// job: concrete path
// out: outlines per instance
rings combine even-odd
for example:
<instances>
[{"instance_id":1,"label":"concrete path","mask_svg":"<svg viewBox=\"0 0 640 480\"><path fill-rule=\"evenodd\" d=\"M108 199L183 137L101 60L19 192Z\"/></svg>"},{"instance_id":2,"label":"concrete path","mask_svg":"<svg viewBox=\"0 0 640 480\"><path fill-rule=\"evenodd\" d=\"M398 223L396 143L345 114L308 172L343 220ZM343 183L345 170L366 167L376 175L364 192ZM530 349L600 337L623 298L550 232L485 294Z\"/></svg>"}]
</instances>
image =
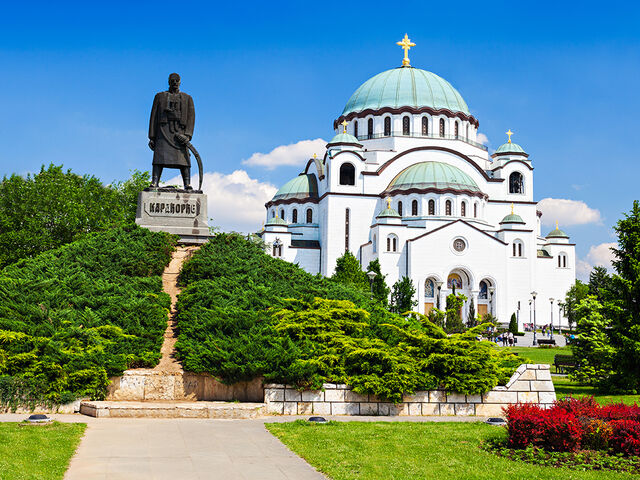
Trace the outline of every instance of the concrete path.
<instances>
[{"instance_id":1,"label":"concrete path","mask_svg":"<svg viewBox=\"0 0 640 480\"><path fill-rule=\"evenodd\" d=\"M294 454L264 428L264 421L231 420L169 419L105 419L89 421L87 431L72 461L64 480L191 480L218 479L231 480L240 479L317 480L326 478Z\"/></svg>"}]
</instances>

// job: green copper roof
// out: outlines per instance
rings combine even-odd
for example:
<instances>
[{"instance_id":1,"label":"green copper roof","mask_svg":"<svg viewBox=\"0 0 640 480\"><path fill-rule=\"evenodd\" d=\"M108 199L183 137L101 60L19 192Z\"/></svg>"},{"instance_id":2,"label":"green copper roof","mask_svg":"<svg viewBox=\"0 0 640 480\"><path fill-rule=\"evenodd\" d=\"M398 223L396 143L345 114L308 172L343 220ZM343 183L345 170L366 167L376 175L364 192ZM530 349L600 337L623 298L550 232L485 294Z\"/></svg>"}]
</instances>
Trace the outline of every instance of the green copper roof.
<instances>
[{"instance_id":1,"label":"green copper roof","mask_svg":"<svg viewBox=\"0 0 640 480\"><path fill-rule=\"evenodd\" d=\"M512 213L503 218L503 220L499 223L525 223L522 218L519 215Z\"/></svg>"},{"instance_id":2,"label":"green copper roof","mask_svg":"<svg viewBox=\"0 0 640 480\"><path fill-rule=\"evenodd\" d=\"M563 231L557 227L547 235L546 238L569 238L569 236Z\"/></svg>"},{"instance_id":3,"label":"green copper roof","mask_svg":"<svg viewBox=\"0 0 640 480\"><path fill-rule=\"evenodd\" d=\"M439 189L449 189L461 191L479 192L481 191L473 179L457 167L444 163L431 161L427 161L412 165L401 172L393 179L387 188L387 191L434 188Z\"/></svg>"},{"instance_id":4,"label":"green copper roof","mask_svg":"<svg viewBox=\"0 0 640 480\"><path fill-rule=\"evenodd\" d=\"M357 138L347 133L342 133L335 135L332 139L327 145L340 144L356 144L361 145Z\"/></svg>"},{"instance_id":5,"label":"green copper roof","mask_svg":"<svg viewBox=\"0 0 640 480\"><path fill-rule=\"evenodd\" d=\"M411 67L400 67L380 73L363 83L353 94L343 110L342 115L346 115L352 112L360 112L367 109L378 110L385 107L396 108L406 106L417 108L424 107L430 107L437 110L442 109L447 109L453 112L460 112L470 115L467 104L455 88L448 82L434 73Z\"/></svg>"},{"instance_id":6,"label":"green copper roof","mask_svg":"<svg viewBox=\"0 0 640 480\"><path fill-rule=\"evenodd\" d=\"M271 218L266 224L267 226L270 225L288 225L288 223L283 219L276 215L276 216Z\"/></svg>"},{"instance_id":7,"label":"green copper roof","mask_svg":"<svg viewBox=\"0 0 640 480\"><path fill-rule=\"evenodd\" d=\"M380 212L376 217L378 218L387 217L400 217L399 213L394 209L390 207L388 207Z\"/></svg>"},{"instance_id":8,"label":"green copper roof","mask_svg":"<svg viewBox=\"0 0 640 480\"><path fill-rule=\"evenodd\" d=\"M511 142L507 142L499 147L498 148L495 152L496 153L525 153L524 149L519 145L515 143Z\"/></svg>"},{"instance_id":9,"label":"green copper roof","mask_svg":"<svg viewBox=\"0 0 640 480\"><path fill-rule=\"evenodd\" d=\"M302 174L284 184L277 192L271 201L281 200L285 200L293 198L298 198L302 199L310 197L315 198L318 196L318 190L317 181L315 175L309 174Z\"/></svg>"}]
</instances>

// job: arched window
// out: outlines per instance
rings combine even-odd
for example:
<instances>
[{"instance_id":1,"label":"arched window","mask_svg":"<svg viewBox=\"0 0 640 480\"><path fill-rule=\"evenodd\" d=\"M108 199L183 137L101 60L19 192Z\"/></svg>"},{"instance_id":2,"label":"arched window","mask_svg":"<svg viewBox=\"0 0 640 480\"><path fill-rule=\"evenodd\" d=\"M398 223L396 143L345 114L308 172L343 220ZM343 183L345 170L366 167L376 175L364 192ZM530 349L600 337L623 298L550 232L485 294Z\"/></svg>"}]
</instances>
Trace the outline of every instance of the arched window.
<instances>
[{"instance_id":1,"label":"arched window","mask_svg":"<svg viewBox=\"0 0 640 480\"><path fill-rule=\"evenodd\" d=\"M408 116L404 116L402 122L403 135L407 135L406 136L410 135L410 119Z\"/></svg>"},{"instance_id":2,"label":"arched window","mask_svg":"<svg viewBox=\"0 0 640 480\"><path fill-rule=\"evenodd\" d=\"M284 220L285 218L285 214L284 209L281 209L280 212L280 218Z\"/></svg>"},{"instance_id":3,"label":"arched window","mask_svg":"<svg viewBox=\"0 0 640 480\"><path fill-rule=\"evenodd\" d=\"M358 138L358 123L357 119L354 119L354 137Z\"/></svg>"},{"instance_id":4,"label":"arched window","mask_svg":"<svg viewBox=\"0 0 640 480\"><path fill-rule=\"evenodd\" d=\"M444 119L441 118L439 122L439 131L440 137L444 137L445 135L445 123Z\"/></svg>"},{"instance_id":5,"label":"arched window","mask_svg":"<svg viewBox=\"0 0 640 480\"><path fill-rule=\"evenodd\" d=\"M340 185L355 185L355 167L350 163L345 163L340 166L339 177L339 181Z\"/></svg>"},{"instance_id":6,"label":"arched window","mask_svg":"<svg viewBox=\"0 0 640 480\"><path fill-rule=\"evenodd\" d=\"M387 251L390 252L397 252L398 242L398 240L396 236L392 234L387 237Z\"/></svg>"},{"instance_id":7,"label":"arched window","mask_svg":"<svg viewBox=\"0 0 640 480\"><path fill-rule=\"evenodd\" d=\"M473 214L474 218L477 218L478 212L478 205L476 202L474 205L474 212Z\"/></svg>"},{"instance_id":8,"label":"arched window","mask_svg":"<svg viewBox=\"0 0 640 480\"><path fill-rule=\"evenodd\" d=\"M509 177L509 193L516 194L524 194L524 184L523 175L519 172L512 172Z\"/></svg>"},{"instance_id":9,"label":"arched window","mask_svg":"<svg viewBox=\"0 0 640 480\"><path fill-rule=\"evenodd\" d=\"M459 136L459 124L456 120L454 127L454 133L456 140Z\"/></svg>"},{"instance_id":10,"label":"arched window","mask_svg":"<svg viewBox=\"0 0 640 480\"><path fill-rule=\"evenodd\" d=\"M445 203L445 215L450 216L452 215L452 204L451 200L447 200Z\"/></svg>"},{"instance_id":11,"label":"arched window","mask_svg":"<svg viewBox=\"0 0 640 480\"><path fill-rule=\"evenodd\" d=\"M513 257L523 257L523 252L524 254L523 247L523 242L519 240L515 240L513 243L512 248Z\"/></svg>"},{"instance_id":12,"label":"arched window","mask_svg":"<svg viewBox=\"0 0 640 480\"><path fill-rule=\"evenodd\" d=\"M349 251L349 245L350 225L350 210L348 207L345 211L345 251Z\"/></svg>"},{"instance_id":13,"label":"arched window","mask_svg":"<svg viewBox=\"0 0 640 480\"><path fill-rule=\"evenodd\" d=\"M425 283L425 298L434 298L435 296L435 285L432 279L427 279Z\"/></svg>"},{"instance_id":14,"label":"arched window","mask_svg":"<svg viewBox=\"0 0 640 480\"><path fill-rule=\"evenodd\" d=\"M414 199L412 202L411 206L412 212L412 216L417 216L418 214L418 201Z\"/></svg>"},{"instance_id":15,"label":"arched window","mask_svg":"<svg viewBox=\"0 0 640 480\"><path fill-rule=\"evenodd\" d=\"M391 117L388 116L384 118L384 136L390 136L391 134Z\"/></svg>"},{"instance_id":16,"label":"arched window","mask_svg":"<svg viewBox=\"0 0 640 480\"><path fill-rule=\"evenodd\" d=\"M294 224L298 222L298 212L296 208L295 207L292 211L292 223L294 223Z\"/></svg>"},{"instance_id":17,"label":"arched window","mask_svg":"<svg viewBox=\"0 0 640 480\"><path fill-rule=\"evenodd\" d=\"M372 139L373 137L373 125L374 123L372 118L369 118L367 124L368 129L367 134L368 139Z\"/></svg>"},{"instance_id":18,"label":"arched window","mask_svg":"<svg viewBox=\"0 0 640 480\"><path fill-rule=\"evenodd\" d=\"M313 223L313 212L311 208L308 208L306 211L306 223L310 224Z\"/></svg>"},{"instance_id":19,"label":"arched window","mask_svg":"<svg viewBox=\"0 0 640 480\"><path fill-rule=\"evenodd\" d=\"M466 205L467 205L465 201L464 200L461 204L461 215L462 217L466 217Z\"/></svg>"},{"instance_id":20,"label":"arched window","mask_svg":"<svg viewBox=\"0 0 640 480\"><path fill-rule=\"evenodd\" d=\"M466 133L465 138L468 139L469 139L469 126L467 123L466 128Z\"/></svg>"},{"instance_id":21,"label":"arched window","mask_svg":"<svg viewBox=\"0 0 640 480\"><path fill-rule=\"evenodd\" d=\"M377 238L375 234L373 236L372 245L373 249L373 253L376 253L377 251Z\"/></svg>"},{"instance_id":22,"label":"arched window","mask_svg":"<svg viewBox=\"0 0 640 480\"><path fill-rule=\"evenodd\" d=\"M422 117L422 135L424 136L428 136L428 117L424 116L426 117Z\"/></svg>"},{"instance_id":23,"label":"arched window","mask_svg":"<svg viewBox=\"0 0 640 480\"><path fill-rule=\"evenodd\" d=\"M481 299L487 299L488 297L488 285L485 281L481 281L479 285L479 293L478 298Z\"/></svg>"},{"instance_id":24,"label":"arched window","mask_svg":"<svg viewBox=\"0 0 640 480\"><path fill-rule=\"evenodd\" d=\"M275 218L275 210L271 210L271 217L274 218Z\"/></svg>"},{"instance_id":25,"label":"arched window","mask_svg":"<svg viewBox=\"0 0 640 480\"><path fill-rule=\"evenodd\" d=\"M560 253L558 256L558 268L567 268L567 257L566 253Z\"/></svg>"},{"instance_id":26,"label":"arched window","mask_svg":"<svg viewBox=\"0 0 640 480\"><path fill-rule=\"evenodd\" d=\"M403 205L401 201L399 201L397 206L398 210L397 210L399 215L402 216L403 214Z\"/></svg>"},{"instance_id":27,"label":"arched window","mask_svg":"<svg viewBox=\"0 0 640 480\"><path fill-rule=\"evenodd\" d=\"M428 202L428 214L431 215L435 215L435 201L432 199L431 198Z\"/></svg>"},{"instance_id":28,"label":"arched window","mask_svg":"<svg viewBox=\"0 0 640 480\"><path fill-rule=\"evenodd\" d=\"M282 255L282 243L280 239L278 238L277 237L273 244L272 255L272 256L277 257L281 257Z\"/></svg>"}]
</instances>

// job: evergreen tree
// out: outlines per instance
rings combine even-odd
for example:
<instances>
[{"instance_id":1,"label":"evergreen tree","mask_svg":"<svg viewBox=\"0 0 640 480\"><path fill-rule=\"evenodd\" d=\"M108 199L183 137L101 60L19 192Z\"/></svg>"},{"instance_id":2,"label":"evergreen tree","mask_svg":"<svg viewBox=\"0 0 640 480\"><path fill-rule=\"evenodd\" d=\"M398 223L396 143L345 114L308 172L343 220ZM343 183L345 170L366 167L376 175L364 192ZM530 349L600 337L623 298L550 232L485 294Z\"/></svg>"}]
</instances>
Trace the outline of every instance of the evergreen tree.
<instances>
[{"instance_id":1,"label":"evergreen tree","mask_svg":"<svg viewBox=\"0 0 640 480\"><path fill-rule=\"evenodd\" d=\"M608 273L606 268L601 266L595 266L590 274L588 286L589 288L589 294L597 297L598 301L602 303L609 299L614 287L612 278Z\"/></svg>"},{"instance_id":2,"label":"evergreen tree","mask_svg":"<svg viewBox=\"0 0 640 480\"><path fill-rule=\"evenodd\" d=\"M610 334L613 344L617 349L615 362L616 370L616 376L615 381L618 388L628 391L640 391L640 206L637 200L633 204L632 211L616 223L615 230L618 236L618 248L612 248L615 258L612 263L617 273L613 280L616 289L619 294L619 299L614 300L616 308L612 308L613 325Z\"/></svg>"},{"instance_id":3,"label":"evergreen tree","mask_svg":"<svg viewBox=\"0 0 640 480\"><path fill-rule=\"evenodd\" d=\"M467 318L467 328L471 328L477 325L477 321L475 307L473 300L470 303Z\"/></svg>"},{"instance_id":4,"label":"evergreen tree","mask_svg":"<svg viewBox=\"0 0 640 480\"><path fill-rule=\"evenodd\" d=\"M446 316L445 331L448 333L460 333L464 331L464 327L461 316L461 309L467 297L461 294L459 296L452 293L446 298Z\"/></svg>"},{"instance_id":5,"label":"evergreen tree","mask_svg":"<svg viewBox=\"0 0 640 480\"><path fill-rule=\"evenodd\" d=\"M343 284L352 286L362 291L370 291L370 286L368 278L365 272L363 272L357 259L350 251L346 251L342 256L337 259L335 271L331 278L336 281Z\"/></svg>"},{"instance_id":6,"label":"evergreen tree","mask_svg":"<svg viewBox=\"0 0 640 480\"><path fill-rule=\"evenodd\" d=\"M401 314L411 310L417 305L417 301L412 299L416 292L415 286L410 278L405 276L403 277L394 284L391 295L391 310L392 312Z\"/></svg>"},{"instance_id":7,"label":"evergreen tree","mask_svg":"<svg viewBox=\"0 0 640 480\"><path fill-rule=\"evenodd\" d=\"M375 272L376 275L372 283L372 290L373 298L381 302L385 306L387 306L389 299L390 288L387 285L385 281L386 275L381 274L381 268L380 264L379 259L375 259L368 264L367 272Z\"/></svg>"},{"instance_id":8,"label":"evergreen tree","mask_svg":"<svg viewBox=\"0 0 640 480\"><path fill-rule=\"evenodd\" d=\"M512 313L508 329L510 333L511 331L514 335L518 333L518 325L516 313Z\"/></svg>"},{"instance_id":9,"label":"evergreen tree","mask_svg":"<svg viewBox=\"0 0 640 480\"><path fill-rule=\"evenodd\" d=\"M566 295L565 300L561 305L564 309L564 312L567 318L570 329L576 322L576 309L578 305L589 293L589 286L577 279L576 282L569 290Z\"/></svg>"}]
</instances>

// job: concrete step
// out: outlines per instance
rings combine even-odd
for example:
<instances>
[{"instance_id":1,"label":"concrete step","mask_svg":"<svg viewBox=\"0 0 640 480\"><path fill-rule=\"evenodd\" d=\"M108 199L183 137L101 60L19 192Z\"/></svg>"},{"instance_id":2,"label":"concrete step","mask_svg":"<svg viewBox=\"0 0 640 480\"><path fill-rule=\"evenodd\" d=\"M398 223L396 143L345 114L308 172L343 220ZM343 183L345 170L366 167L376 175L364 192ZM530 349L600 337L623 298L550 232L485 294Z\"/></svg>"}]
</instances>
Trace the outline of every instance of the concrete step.
<instances>
[{"instance_id":1,"label":"concrete step","mask_svg":"<svg viewBox=\"0 0 640 480\"><path fill-rule=\"evenodd\" d=\"M256 418L265 414L265 403L203 401L191 402L146 402L124 401L83 401L80 405L80 413L89 416L102 418L106 417L117 418L204 418L227 419L241 419Z\"/></svg>"}]
</instances>

